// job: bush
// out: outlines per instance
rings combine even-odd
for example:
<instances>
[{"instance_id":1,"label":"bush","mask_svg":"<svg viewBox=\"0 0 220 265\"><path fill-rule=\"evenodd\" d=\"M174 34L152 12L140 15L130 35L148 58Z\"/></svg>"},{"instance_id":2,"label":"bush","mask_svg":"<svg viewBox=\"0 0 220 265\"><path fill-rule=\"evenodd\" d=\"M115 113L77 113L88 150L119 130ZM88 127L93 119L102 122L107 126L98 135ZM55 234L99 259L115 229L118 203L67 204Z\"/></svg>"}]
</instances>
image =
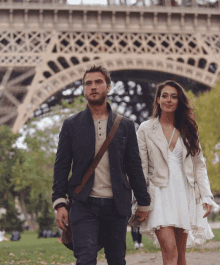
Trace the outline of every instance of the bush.
<instances>
[{"instance_id":1,"label":"bush","mask_svg":"<svg viewBox=\"0 0 220 265\"><path fill-rule=\"evenodd\" d=\"M37 222L39 226L39 232L41 232L46 229L47 230L52 229L53 231L56 230L55 217L54 212L50 204L45 200L46 201L42 202L42 209L40 214L36 219Z\"/></svg>"},{"instance_id":2,"label":"bush","mask_svg":"<svg viewBox=\"0 0 220 265\"><path fill-rule=\"evenodd\" d=\"M212 212L211 217L212 218L210 218L212 222L220 222L220 211L216 212Z\"/></svg>"},{"instance_id":3,"label":"bush","mask_svg":"<svg viewBox=\"0 0 220 265\"><path fill-rule=\"evenodd\" d=\"M5 215L4 213L2 217L0 220L0 224L8 234L15 230L22 232L23 230L23 225L24 221L22 221L17 217L19 214L16 208L15 207L14 200L10 201L10 199L6 199L4 203L4 209L5 207L7 211Z\"/></svg>"}]
</instances>

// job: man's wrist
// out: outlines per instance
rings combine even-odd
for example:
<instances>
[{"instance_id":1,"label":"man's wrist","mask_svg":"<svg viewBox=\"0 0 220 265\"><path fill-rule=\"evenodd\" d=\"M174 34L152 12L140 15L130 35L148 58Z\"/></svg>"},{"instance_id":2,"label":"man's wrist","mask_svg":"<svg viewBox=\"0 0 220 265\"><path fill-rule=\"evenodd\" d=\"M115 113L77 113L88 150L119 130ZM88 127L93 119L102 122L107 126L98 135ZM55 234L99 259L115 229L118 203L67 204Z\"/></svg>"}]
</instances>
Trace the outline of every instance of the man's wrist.
<instances>
[{"instance_id":1,"label":"man's wrist","mask_svg":"<svg viewBox=\"0 0 220 265\"><path fill-rule=\"evenodd\" d=\"M58 210L58 208L65 207L66 207L66 204L64 203L59 203L55 206L55 210Z\"/></svg>"},{"instance_id":2,"label":"man's wrist","mask_svg":"<svg viewBox=\"0 0 220 265\"><path fill-rule=\"evenodd\" d=\"M148 212L150 210L150 206L139 206L138 204L137 210L140 212Z\"/></svg>"}]
</instances>

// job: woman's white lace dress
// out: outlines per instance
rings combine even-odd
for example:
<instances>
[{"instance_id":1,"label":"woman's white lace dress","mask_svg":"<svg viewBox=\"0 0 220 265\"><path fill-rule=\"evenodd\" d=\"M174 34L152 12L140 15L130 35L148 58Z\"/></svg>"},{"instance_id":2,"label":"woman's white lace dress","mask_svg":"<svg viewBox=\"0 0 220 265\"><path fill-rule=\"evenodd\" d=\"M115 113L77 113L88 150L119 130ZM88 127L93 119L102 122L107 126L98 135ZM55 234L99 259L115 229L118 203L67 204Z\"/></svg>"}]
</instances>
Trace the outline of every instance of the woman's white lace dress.
<instances>
[{"instance_id":1,"label":"woman's white lace dress","mask_svg":"<svg viewBox=\"0 0 220 265\"><path fill-rule=\"evenodd\" d=\"M185 229L184 230L187 234L188 232L187 247L192 247L207 242L205 241L214 237L214 236L206 218L203 218L204 212L201 199L198 205L196 202L194 188L189 184L182 172L182 143L179 136L173 151L168 150L169 181L166 188L155 187L155 198L153 211L150 212L148 221L142 225L140 230L142 234L148 234L155 244L159 247L159 243L155 233L155 229L159 229L161 227L172 226ZM214 203L210 198L206 198Z\"/></svg>"}]
</instances>

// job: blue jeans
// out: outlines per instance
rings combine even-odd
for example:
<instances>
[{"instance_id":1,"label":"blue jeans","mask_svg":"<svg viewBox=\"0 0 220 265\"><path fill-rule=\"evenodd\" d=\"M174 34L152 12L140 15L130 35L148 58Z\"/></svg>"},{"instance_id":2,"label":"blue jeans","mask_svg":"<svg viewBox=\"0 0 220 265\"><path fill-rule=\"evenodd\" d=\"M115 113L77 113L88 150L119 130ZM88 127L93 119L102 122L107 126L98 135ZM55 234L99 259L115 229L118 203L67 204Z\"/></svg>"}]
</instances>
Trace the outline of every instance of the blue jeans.
<instances>
[{"instance_id":1,"label":"blue jeans","mask_svg":"<svg viewBox=\"0 0 220 265\"><path fill-rule=\"evenodd\" d=\"M121 217L118 213L113 199L106 199L89 197L88 202L84 203L76 201L74 202L70 212L70 221L72 233L74 255L77 260L75 265L97 265L97 256L98 242L103 245L108 265L125 265L126 243L127 217Z\"/></svg>"}]
</instances>

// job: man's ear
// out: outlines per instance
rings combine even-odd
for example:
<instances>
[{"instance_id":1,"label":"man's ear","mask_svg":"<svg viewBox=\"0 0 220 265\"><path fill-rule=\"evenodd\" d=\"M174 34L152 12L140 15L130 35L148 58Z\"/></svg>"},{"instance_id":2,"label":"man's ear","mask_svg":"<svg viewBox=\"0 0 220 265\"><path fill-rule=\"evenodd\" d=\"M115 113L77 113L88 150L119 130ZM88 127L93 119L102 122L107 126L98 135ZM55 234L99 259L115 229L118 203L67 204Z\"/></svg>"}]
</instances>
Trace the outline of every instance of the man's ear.
<instances>
[{"instance_id":1,"label":"man's ear","mask_svg":"<svg viewBox=\"0 0 220 265\"><path fill-rule=\"evenodd\" d=\"M109 93L111 89L111 85L110 83L107 87L107 93Z\"/></svg>"}]
</instances>

